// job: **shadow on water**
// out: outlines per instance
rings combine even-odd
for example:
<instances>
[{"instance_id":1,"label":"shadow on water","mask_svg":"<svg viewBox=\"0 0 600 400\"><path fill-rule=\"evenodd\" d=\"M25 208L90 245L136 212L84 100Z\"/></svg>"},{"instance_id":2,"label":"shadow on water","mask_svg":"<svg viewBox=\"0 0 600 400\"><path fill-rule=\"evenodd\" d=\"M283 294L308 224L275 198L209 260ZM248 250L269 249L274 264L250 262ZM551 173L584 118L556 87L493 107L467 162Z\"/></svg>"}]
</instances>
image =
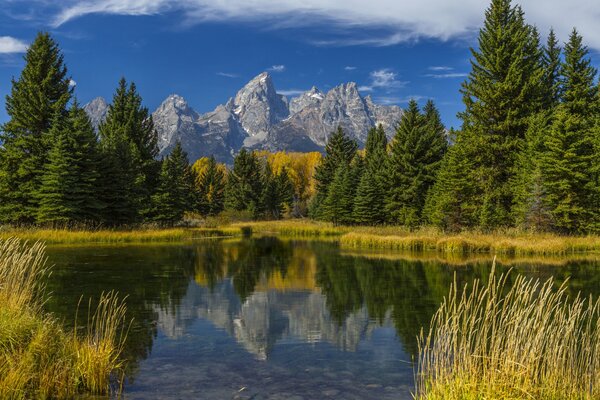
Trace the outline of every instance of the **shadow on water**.
<instances>
[{"instance_id":1,"label":"shadow on water","mask_svg":"<svg viewBox=\"0 0 600 400\"><path fill-rule=\"evenodd\" d=\"M128 312L133 321L125 353L129 361L127 393L130 398L143 398L151 393L165 398L202 393L205 398L231 398L241 388L253 398L306 398L340 396L347 398L410 398L413 375L410 361L417 351L416 339L421 327L425 329L455 277L461 285L480 279L486 281L491 270L491 259L481 259L453 265L440 259L407 255L344 254L332 242L288 241L265 237L236 240L210 240L174 245L107 246L93 247L55 247L49 249L50 262L56 265L47 285L53 296L46 306L71 326L80 297L97 299L102 291L115 290L127 298ZM546 279L554 275L558 285L568 277L571 294L600 295L600 264L596 261L566 260L558 265L537 266L512 262L515 272ZM80 312L78 325L85 323L85 312ZM501 263L497 274L510 268Z\"/></svg>"}]
</instances>

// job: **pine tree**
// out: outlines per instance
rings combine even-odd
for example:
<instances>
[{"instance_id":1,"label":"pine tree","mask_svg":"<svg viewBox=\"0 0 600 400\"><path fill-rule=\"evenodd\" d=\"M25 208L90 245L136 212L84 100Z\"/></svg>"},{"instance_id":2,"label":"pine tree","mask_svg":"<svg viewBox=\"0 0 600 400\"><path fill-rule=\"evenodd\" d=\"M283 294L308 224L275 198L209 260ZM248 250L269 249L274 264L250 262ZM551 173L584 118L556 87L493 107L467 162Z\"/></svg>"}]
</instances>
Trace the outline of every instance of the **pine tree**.
<instances>
[{"instance_id":1,"label":"pine tree","mask_svg":"<svg viewBox=\"0 0 600 400\"><path fill-rule=\"evenodd\" d=\"M383 169L385 165L385 161L387 157L387 151L388 141L383 127L380 123L377 127L374 127L369 130L365 146L365 157L366 167L372 169L372 172Z\"/></svg>"},{"instance_id":2,"label":"pine tree","mask_svg":"<svg viewBox=\"0 0 600 400\"><path fill-rule=\"evenodd\" d=\"M337 225L341 224L346 225L354 223L354 201L358 184L359 184L364 167L364 161L357 154L349 166L340 166L336 172L328 190L327 195L322 204L322 218Z\"/></svg>"},{"instance_id":3,"label":"pine tree","mask_svg":"<svg viewBox=\"0 0 600 400\"><path fill-rule=\"evenodd\" d=\"M561 51L557 38L553 29L551 29L545 46L543 49L542 59L543 75L543 82L542 86L543 94L543 103L542 108L545 110L551 110L559 104L560 98Z\"/></svg>"},{"instance_id":4,"label":"pine tree","mask_svg":"<svg viewBox=\"0 0 600 400\"><path fill-rule=\"evenodd\" d=\"M544 72L541 62L541 53L537 31L525 23L522 9L518 6L512 6L510 0L493 0L487 10L484 25L479 34L479 48L472 51L472 69L461 90L466 110L458 115L463 121L461 145L467 147L456 154L463 154L473 160L473 167L468 180L477 182L478 188L477 195L464 200L470 203L468 207L477 209L479 225L485 228L511 225L511 210L514 194L510 184L515 174L515 164L531 116L537 113L542 107L542 84Z\"/></svg>"},{"instance_id":5,"label":"pine tree","mask_svg":"<svg viewBox=\"0 0 600 400\"><path fill-rule=\"evenodd\" d=\"M211 156L208 160L208 166L198 177L197 181L198 203L197 208L200 214L206 216L215 216L224 210L224 195L226 183L225 180L225 173L218 165L214 157Z\"/></svg>"},{"instance_id":6,"label":"pine tree","mask_svg":"<svg viewBox=\"0 0 600 400\"><path fill-rule=\"evenodd\" d=\"M562 102L565 106L567 112L573 115L579 115L591 124L595 115L598 110L598 89L594 82L598 71L592 66L588 48L583 45L583 39L578 33L576 29L573 29L568 41L565 45L564 52L565 59L561 66L562 78Z\"/></svg>"},{"instance_id":7,"label":"pine tree","mask_svg":"<svg viewBox=\"0 0 600 400\"><path fill-rule=\"evenodd\" d=\"M158 153L157 144L157 135L147 108L141 106L141 99L134 84L128 85L123 77L119 83L105 120L99 127L101 145L106 163L105 167L109 175L105 177L104 200L107 205L105 216L108 223L119 224L126 224L140 221L149 211L151 203L150 198L156 184L159 165L155 158Z\"/></svg>"},{"instance_id":8,"label":"pine tree","mask_svg":"<svg viewBox=\"0 0 600 400\"><path fill-rule=\"evenodd\" d=\"M376 178L372 169L367 167L362 175L357 188L354 202L353 215L354 221L358 224L364 224L369 225L383 223L386 219L385 200L385 193L381 186L380 182Z\"/></svg>"},{"instance_id":9,"label":"pine tree","mask_svg":"<svg viewBox=\"0 0 600 400\"><path fill-rule=\"evenodd\" d=\"M561 67L562 75L562 103L557 107L551 128L545 138L544 144L545 150L541 157L541 178L546 199L546 205L552 217L552 222L556 230L564 232L582 232L597 229L599 219L598 207L600 196L598 188L598 167L594 161L596 158L597 140L593 133L598 111L597 88L595 84L596 69L591 66L591 61L588 56L588 49L583 44L582 38L574 28L564 50L565 58Z\"/></svg>"},{"instance_id":10,"label":"pine tree","mask_svg":"<svg viewBox=\"0 0 600 400\"><path fill-rule=\"evenodd\" d=\"M455 144L449 148L443 160L435 182L428 194L423 215L428 222L449 231L458 231L462 229L475 226L477 222L477 208L471 200L478 194L477 184L472 178L470 172L474 170L473 160L464 154L467 147L462 144L465 135L464 131L455 132Z\"/></svg>"},{"instance_id":11,"label":"pine tree","mask_svg":"<svg viewBox=\"0 0 600 400\"><path fill-rule=\"evenodd\" d=\"M409 226L416 226L422 222L422 214L428 192L433 184L447 145L445 137L445 130L441 124L437 110L432 102L427 105L427 115L423 116L415 100L411 100L402 118L391 146L391 154L389 158L388 167L389 178L391 186L388 192L386 207L393 221Z\"/></svg>"},{"instance_id":12,"label":"pine tree","mask_svg":"<svg viewBox=\"0 0 600 400\"><path fill-rule=\"evenodd\" d=\"M75 222L84 223L99 221L103 205L98 199L97 186L100 162L96 135L87 115L83 109L75 101L66 118L58 113L48 135L51 146L46 164L41 175L41 185L35 195L40 204L36 214L38 223L67 224Z\"/></svg>"},{"instance_id":13,"label":"pine tree","mask_svg":"<svg viewBox=\"0 0 600 400\"><path fill-rule=\"evenodd\" d=\"M541 157L540 163L545 197L545 203L552 218L552 223L555 229L564 233L582 232L587 229L586 225L595 219L590 206L592 199L594 187L590 170L593 156L592 145L585 122L578 115L570 113L567 105L563 104L556 111L553 124L545 139L545 150Z\"/></svg>"},{"instance_id":14,"label":"pine tree","mask_svg":"<svg viewBox=\"0 0 600 400\"><path fill-rule=\"evenodd\" d=\"M153 210L152 212L154 221L167 225L172 225L182 220L185 212L193 209L194 195L195 177L188 160L187 153L182 149L180 141L177 143L169 155L165 158L162 163L159 179L159 185L156 192L152 197Z\"/></svg>"},{"instance_id":15,"label":"pine tree","mask_svg":"<svg viewBox=\"0 0 600 400\"><path fill-rule=\"evenodd\" d=\"M35 220L38 204L35 192L39 189L41 172L48 156L49 143L44 140L45 135L58 115L62 117L66 114L66 106L71 96L70 81L59 46L48 33L39 33L24 57L25 66L18 80L13 79L11 92L6 98L6 111L10 119L1 129L0 140L2 144L0 148L0 220L6 222L31 223Z\"/></svg>"},{"instance_id":16,"label":"pine tree","mask_svg":"<svg viewBox=\"0 0 600 400\"><path fill-rule=\"evenodd\" d=\"M262 206L263 180L261 177L261 170L259 161L254 153L242 148L234 160L234 165L228 176L225 194L225 202L226 208L238 211L249 211L254 218L259 217L262 211Z\"/></svg>"},{"instance_id":17,"label":"pine tree","mask_svg":"<svg viewBox=\"0 0 600 400\"><path fill-rule=\"evenodd\" d=\"M295 203L295 191L294 186L289 174L288 169L284 167L279 174L276 175L276 184L280 209L279 216L277 217L282 217L286 210L291 212L292 208Z\"/></svg>"},{"instance_id":18,"label":"pine tree","mask_svg":"<svg viewBox=\"0 0 600 400\"><path fill-rule=\"evenodd\" d=\"M312 202L310 213L314 218L322 218L320 207L328 195L328 187L332 182L339 167L348 167L355 156L358 147L356 142L345 135L341 127L338 127L338 129L330 135L325 150L325 156L315 170L316 194Z\"/></svg>"}]
</instances>

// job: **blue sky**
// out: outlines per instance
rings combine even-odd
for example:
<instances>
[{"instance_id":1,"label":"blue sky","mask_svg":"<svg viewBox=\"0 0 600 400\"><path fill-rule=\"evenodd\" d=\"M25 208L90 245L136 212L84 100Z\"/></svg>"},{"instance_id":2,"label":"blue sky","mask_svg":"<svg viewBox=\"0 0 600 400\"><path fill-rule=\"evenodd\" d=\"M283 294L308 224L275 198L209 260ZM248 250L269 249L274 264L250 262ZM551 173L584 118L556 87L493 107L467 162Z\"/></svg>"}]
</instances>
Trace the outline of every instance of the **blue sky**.
<instances>
[{"instance_id":1,"label":"blue sky","mask_svg":"<svg viewBox=\"0 0 600 400\"><path fill-rule=\"evenodd\" d=\"M356 81L364 95L370 94L377 103L405 105L409 98L435 99L446 125L459 127L456 113L462 109L459 87L469 69L469 46L476 45L476 36L487 3L479 0L450 1L446 0L423 0L419 2L398 0L229 0L225 1L191 0L184 1L166 0L0 0L0 96L4 97L9 90L11 77L19 75L24 49L40 29L52 33L63 49L70 74L76 83L76 95L82 104L99 95L110 99L119 77L124 76L137 84L147 106L153 111L170 93L181 94L198 112L205 112L224 102L250 79L264 70L271 70L277 91L290 96L316 85L324 91L342 82ZM564 0L530 0L521 2L529 20L545 32L553 25L563 42L573 25L577 25L594 54L595 63L600 45L600 8L591 0L571 1L568 21L563 15ZM7 120L3 106L0 110L0 123Z\"/></svg>"}]
</instances>

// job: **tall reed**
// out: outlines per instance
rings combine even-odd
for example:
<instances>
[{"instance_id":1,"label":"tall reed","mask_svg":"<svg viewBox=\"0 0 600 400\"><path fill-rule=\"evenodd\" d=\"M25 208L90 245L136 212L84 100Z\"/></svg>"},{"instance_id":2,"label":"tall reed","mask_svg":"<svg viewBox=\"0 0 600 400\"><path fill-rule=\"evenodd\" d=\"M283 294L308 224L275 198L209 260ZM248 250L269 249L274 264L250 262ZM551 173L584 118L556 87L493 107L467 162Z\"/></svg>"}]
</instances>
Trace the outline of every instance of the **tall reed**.
<instances>
[{"instance_id":1,"label":"tall reed","mask_svg":"<svg viewBox=\"0 0 600 400\"><path fill-rule=\"evenodd\" d=\"M567 296L565 283L555 290L552 278L544 283L518 275L509 289L512 276L505 274L497 278L492 271L487 285L477 281L469 288L460 291L455 280L448 295L433 318L428 335L420 334L415 398L423 400L457 399L600 399L600 302L578 297L571 299Z\"/></svg>"},{"instance_id":2,"label":"tall reed","mask_svg":"<svg viewBox=\"0 0 600 400\"><path fill-rule=\"evenodd\" d=\"M96 309L91 311L86 334L78 335L75 330L72 335L65 331L55 318L43 311L45 277L48 273L43 243L30 245L13 238L0 242L0 399L22 399L69 398L78 393L105 394L110 391L111 377L124 366L120 358L126 336L124 303L112 292L102 295Z\"/></svg>"}]
</instances>

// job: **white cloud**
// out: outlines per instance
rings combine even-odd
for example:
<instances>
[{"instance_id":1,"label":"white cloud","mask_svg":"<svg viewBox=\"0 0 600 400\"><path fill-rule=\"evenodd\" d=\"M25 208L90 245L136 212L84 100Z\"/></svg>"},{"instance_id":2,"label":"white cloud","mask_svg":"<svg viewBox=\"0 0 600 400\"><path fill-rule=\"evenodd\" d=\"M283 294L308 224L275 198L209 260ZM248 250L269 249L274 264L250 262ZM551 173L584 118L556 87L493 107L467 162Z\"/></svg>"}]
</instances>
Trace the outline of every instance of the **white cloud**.
<instances>
[{"instance_id":1,"label":"white cloud","mask_svg":"<svg viewBox=\"0 0 600 400\"><path fill-rule=\"evenodd\" d=\"M8 36L0 36L0 54L22 53L27 52L28 44L18 39Z\"/></svg>"},{"instance_id":2,"label":"white cloud","mask_svg":"<svg viewBox=\"0 0 600 400\"><path fill-rule=\"evenodd\" d=\"M427 74L424 76L438 79L456 78L460 78L468 76L468 73L442 73L438 74Z\"/></svg>"},{"instance_id":3,"label":"white cloud","mask_svg":"<svg viewBox=\"0 0 600 400\"><path fill-rule=\"evenodd\" d=\"M450 71L454 69L453 67L445 66L431 66L427 68L432 71Z\"/></svg>"},{"instance_id":4,"label":"white cloud","mask_svg":"<svg viewBox=\"0 0 600 400\"><path fill-rule=\"evenodd\" d=\"M267 69L270 71L275 72L281 72L285 71L286 68L285 65L274 65Z\"/></svg>"},{"instance_id":5,"label":"white cloud","mask_svg":"<svg viewBox=\"0 0 600 400\"><path fill-rule=\"evenodd\" d=\"M238 74L223 72L217 72L216 75L229 78L238 78L239 76Z\"/></svg>"},{"instance_id":6,"label":"white cloud","mask_svg":"<svg viewBox=\"0 0 600 400\"><path fill-rule=\"evenodd\" d=\"M74 87L78 84L77 83L75 80L71 79L70 78L69 85L70 87Z\"/></svg>"},{"instance_id":7,"label":"white cloud","mask_svg":"<svg viewBox=\"0 0 600 400\"><path fill-rule=\"evenodd\" d=\"M358 88L359 91L365 91L369 92L374 90L378 88L389 90L394 89L398 89L403 87L409 82L405 81L401 81L397 79L397 74L387 67L382 69L373 71L370 74L370 79L371 81L369 85L363 85Z\"/></svg>"},{"instance_id":8,"label":"white cloud","mask_svg":"<svg viewBox=\"0 0 600 400\"><path fill-rule=\"evenodd\" d=\"M148 15L170 12L180 12L186 23L199 23L207 21L265 21L272 28L299 26L328 26L344 35L333 38L324 36L320 44L341 45L361 45L384 46L424 38L434 38L444 40L473 36L482 25L485 9L490 1L474 0L451 1L447 0L423 0L419 1L397 0L345 0L219 0L61 0L58 11L54 10L52 24L56 27L76 18L90 14ZM564 42L574 24L591 47L600 50L600 8L595 0L570 0L567 5L564 0L520 0L528 21L537 25L542 33L553 27ZM33 0L42 5L52 4L45 0ZM568 18L564 13L568 7Z\"/></svg>"},{"instance_id":9,"label":"white cloud","mask_svg":"<svg viewBox=\"0 0 600 400\"><path fill-rule=\"evenodd\" d=\"M308 90L294 89L287 89L283 90L277 90L277 93L286 96L297 96L307 91Z\"/></svg>"},{"instance_id":10,"label":"white cloud","mask_svg":"<svg viewBox=\"0 0 600 400\"><path fill-rule=\"evenodd\" d=\"M345 65L344 70L349 71L353 71L357 69L357 67L353 66L346 66Z\"/></svg>"}]
</instances>

